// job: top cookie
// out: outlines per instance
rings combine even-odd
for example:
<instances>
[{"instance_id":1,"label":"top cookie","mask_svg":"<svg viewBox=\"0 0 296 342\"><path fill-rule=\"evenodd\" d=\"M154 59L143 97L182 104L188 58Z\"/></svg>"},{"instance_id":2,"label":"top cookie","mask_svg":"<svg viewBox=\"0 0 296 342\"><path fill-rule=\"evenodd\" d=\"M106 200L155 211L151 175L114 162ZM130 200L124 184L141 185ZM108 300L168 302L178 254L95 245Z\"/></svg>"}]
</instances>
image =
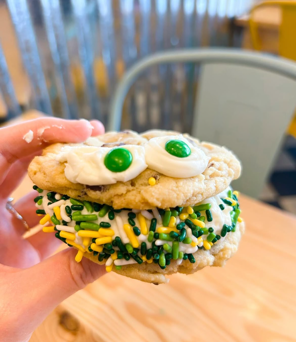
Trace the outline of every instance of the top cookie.
<instances>
[{"instance_id":1,"label":"top cookie","mask_svg":"<svg viewBox=\"0 0 296 342\"><path fill-rule=\"evenodd\" d=\"M91 138L83 144L54 144L44 149L42 156L35 157L31 163L28 170L30 178L40 188L60 193L75 198L111 205L114 209L127 208L140 209L163 208L194 205L202 200L215 195L227 188L232 180L239 177L241 170L240 162L229 150L213 144L202 142L188 135L170 131L152 130L139 135L132 131L110 132L95 138ZM152 182L148 180L153 177Z\"/></svg>"}]
</instances>

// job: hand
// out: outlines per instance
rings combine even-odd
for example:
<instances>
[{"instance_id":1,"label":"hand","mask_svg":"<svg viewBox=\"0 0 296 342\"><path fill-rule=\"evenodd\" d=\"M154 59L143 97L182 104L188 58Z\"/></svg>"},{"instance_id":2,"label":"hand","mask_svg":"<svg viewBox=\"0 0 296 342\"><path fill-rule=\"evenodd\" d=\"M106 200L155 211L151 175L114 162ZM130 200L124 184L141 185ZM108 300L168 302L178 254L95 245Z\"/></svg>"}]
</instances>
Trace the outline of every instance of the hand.
<instances>
[{"instance_id":1,"label":"hand","mask_svg":"<svg viewBox=\"0 0 296 342\"><path fill-rule=\"evenodd\" d=\"M79 264L74 261L76 250L68 249L49 257L57 248L60 242L54 235L45 234L41 231L26 239L22 237L25 232L25 226L6 209L7 200L12 191L17 187L26 173L29 164L34 156L40 154L43 148L52 143L59 142L77 143L84 141L90 136L95 136L104 133L104 127L99 121L93 121L89 122L85 120L69 121L53 118L40 118L0 129L0 184L1 188L0 197L0 315L0 341L11 342L28 341L33 331L60 302L104 274L104 268L84 258ZM37 194L33 191L17 201L14 207L23 217L31 228L38 224L39 218L35 213L36 209L33 199ZM33 140L28 143L22 138L30 129L33 133Z\"/></svg>"}]
</instances>

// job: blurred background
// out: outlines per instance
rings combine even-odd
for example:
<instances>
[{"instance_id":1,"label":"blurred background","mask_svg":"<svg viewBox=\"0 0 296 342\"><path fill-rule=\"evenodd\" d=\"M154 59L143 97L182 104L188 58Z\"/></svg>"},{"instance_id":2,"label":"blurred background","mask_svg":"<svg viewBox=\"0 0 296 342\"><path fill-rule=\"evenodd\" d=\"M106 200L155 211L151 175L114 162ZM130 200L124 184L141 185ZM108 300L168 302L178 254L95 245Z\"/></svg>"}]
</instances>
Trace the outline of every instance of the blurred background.
<instances>
[{"instance_id":1,"label":"blurred background","mask_svg":"<svg viewBox=\"0 0 296 342\"><path fill-rule=\"evenodd\" d=\"M280 5L267 4L253 11L252 18L256 25L256 33L250 31L250 10L259 3L253 0L74 0L0 0L0 122L4 124L32 108L47 114L69 119L82 118L88 119L95 118L108 125L111 100L118 83L126 71L139 60L156 52L183 48L222 47L258 50L296 60L295 36L296 32L296 10L287 15ZM200 66L194 63L177 63L152 67L139 77L130 90L123 106L122 128L129 128L140 132L152 128L170 129L191 133L194 105L199 82ZM281 150L276 158L270 175L259 198L275 206L296 213L296 127L296 122L292 120L283 139ZM279 37L283 27L290 32L284 44Z\"/></svg>"}]
</instances>

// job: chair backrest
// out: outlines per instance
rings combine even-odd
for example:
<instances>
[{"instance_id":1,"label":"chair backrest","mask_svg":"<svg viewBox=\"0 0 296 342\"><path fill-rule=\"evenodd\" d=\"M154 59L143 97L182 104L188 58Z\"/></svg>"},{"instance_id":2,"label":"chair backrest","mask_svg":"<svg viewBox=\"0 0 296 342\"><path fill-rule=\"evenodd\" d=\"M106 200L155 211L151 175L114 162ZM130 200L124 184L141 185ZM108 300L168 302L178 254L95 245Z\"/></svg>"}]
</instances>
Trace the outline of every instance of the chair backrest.
<instances>
[{"instance_id":1,"label":"chair backrest","mask_svg":"<svg viewBox=\"0 0 296 342\"><path fill-rule=\"evenodd\" d=\"M249 20L249 24L251 36L252 44L255 50L260 51L261 49L261 44L258 32L258 26L255 19L255 14L257 10L266 7L275 6L280 8L281 12L281 22L279 28L279 54L280 56L294 60L296 60L296 44L293 43L293 38L296 34L296 1L291 0L287 1L265 1L255 5L251 10Z\"/></svg>"},{"instance_id":2,"label":"chair backrest","mask_svg":"<svg viewBox=\"0 0 296 342\"><path fill-rule=\"evenodd\" d=\"M108 130L119 130L124 99L130 87L141 72L153 65L168 63L187 62L201 63L201 77L199 82L192 133L198 139L212 142L225 146L234 151L242 162L244 171L242 176L234 187L253 197L258 197L265 181L279 147L296 105L296 64L288 60L240 50L218 49L200 49L198 50L183 50L160 53L140 61L127 72L119 84L111 105L111 115Z\"/></svg>"}]
</instances>

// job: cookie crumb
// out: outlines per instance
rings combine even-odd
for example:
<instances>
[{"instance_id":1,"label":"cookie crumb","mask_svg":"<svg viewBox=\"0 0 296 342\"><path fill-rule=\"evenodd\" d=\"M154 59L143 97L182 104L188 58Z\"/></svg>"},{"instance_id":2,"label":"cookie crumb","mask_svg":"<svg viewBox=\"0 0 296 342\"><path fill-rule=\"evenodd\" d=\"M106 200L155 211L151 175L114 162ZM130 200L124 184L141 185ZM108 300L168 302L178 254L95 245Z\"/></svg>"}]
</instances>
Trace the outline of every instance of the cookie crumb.
<instances>
[{"instance_id":1,"label":"cookie crumb","mask_svg":"<svg viewBox=\"0 0 296 342\"><path fill-rule=\"evenodd\" d=\"M34 137L34 134L32 130L29 130L23 137L23 138L27 143L31 143Z\"/></svg>"}]
</instances>

